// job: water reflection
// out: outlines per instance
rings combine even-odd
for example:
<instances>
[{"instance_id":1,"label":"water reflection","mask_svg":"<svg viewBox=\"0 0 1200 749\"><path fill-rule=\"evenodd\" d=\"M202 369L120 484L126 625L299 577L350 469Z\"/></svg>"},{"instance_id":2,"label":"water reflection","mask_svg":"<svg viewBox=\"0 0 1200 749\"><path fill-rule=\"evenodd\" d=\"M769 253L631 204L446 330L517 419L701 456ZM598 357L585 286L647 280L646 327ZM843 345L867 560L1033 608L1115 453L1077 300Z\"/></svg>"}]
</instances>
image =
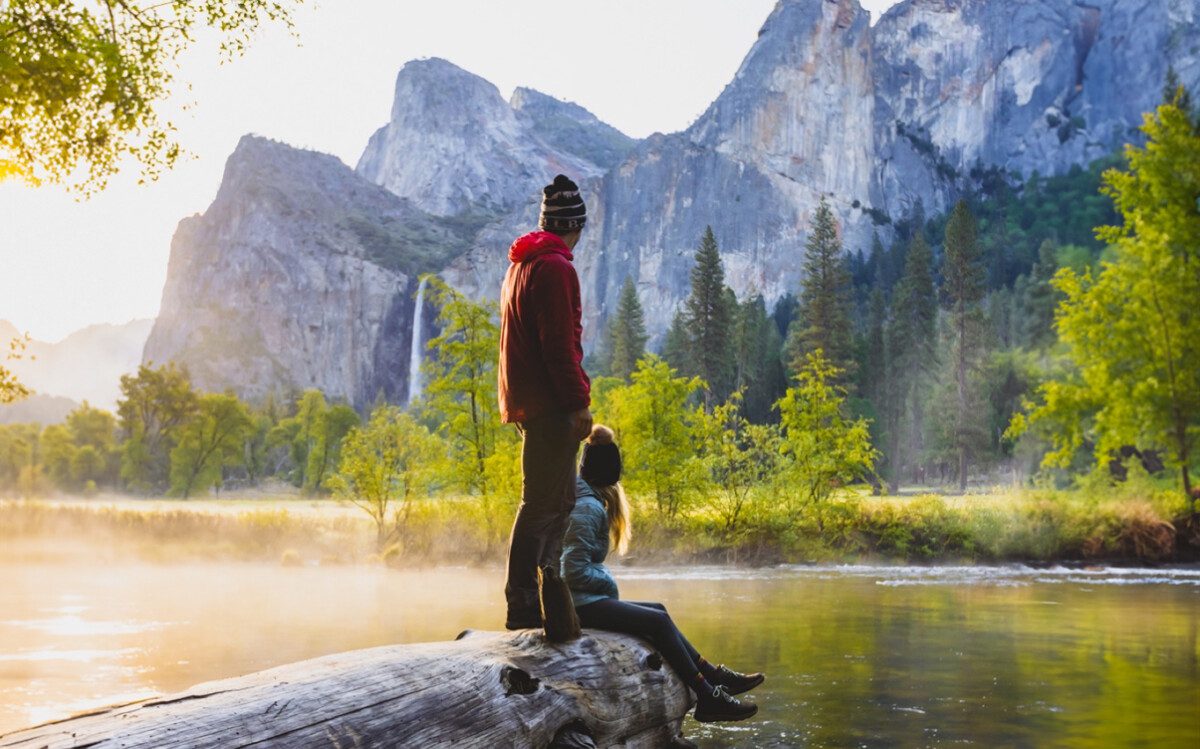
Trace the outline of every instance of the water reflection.
<instances>
[{"instance_id":1,"label":"water reflection","mask_svg":"<svg viewBox=\"0 0 1200 749\"><path fill-rule=\"evenodd\" d=\"M735 667L767 670L770 680L753 696L761 706L760 720L727 728L689 724L687 733L706 747L864 746L1199 746L1200 742L1200 686L1197 623L1200 610L1200 570L859 567L752 569L620 570L623 592L628 598L665 601L701 652ZM287 568L264 565L216 565L96 567L0 565L0 732L98 704L118 702L330 652L396 642L450 639L464 628L495 628L503 616L500 571L457 569L398 571L350 567Z\"/></svg>"}]
</instances>

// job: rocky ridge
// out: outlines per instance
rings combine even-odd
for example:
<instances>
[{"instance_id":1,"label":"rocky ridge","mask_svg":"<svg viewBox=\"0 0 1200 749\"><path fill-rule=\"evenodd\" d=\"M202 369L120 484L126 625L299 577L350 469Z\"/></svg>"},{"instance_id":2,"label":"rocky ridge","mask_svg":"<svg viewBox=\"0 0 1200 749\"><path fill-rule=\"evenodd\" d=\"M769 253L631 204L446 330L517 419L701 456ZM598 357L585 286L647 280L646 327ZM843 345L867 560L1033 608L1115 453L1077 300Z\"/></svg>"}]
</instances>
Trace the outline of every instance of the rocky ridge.
<instances>
[{"instance_id":1,"label":"rocky ridge","mask_svg":"<svg viewBox=\"0 0 1200 749\"><path fill-rule=\"evenodd\" d=\"M323 387L361 404L377 391L394 398L407 386L392 366L411 338L413 273L435 270L472 297L494 298L507 263L505 251L512 238L535 225L540 185L560 170L579 180L589 206L589 225L576 253L584 289L586 346L594 345L627 275L635 280L655 346L686 293L694 250L706 224L715 229L730 284L741 297L760 292L771 302L800 284L800 261L809 221L820 198L830 200L849 249L866 248L873 232L890 233L886 217L945 210L985 170L1020 177L1061 172L1112 152L1158 101L1168 64L1193 88L1200 82L1200 0L904 0L872 25L857 0L780 0L733 80L700 118L684 131L633 142L580 107L524 88L505 101L492 84L443 60L412 61L399 72L391 121L373 135L353 173L334 159L276 144L254 150L255 179L242 178L236 151L217 199L203 217L184 220L174 243L163 313L145 353L147 358L192 360L207 384L234 384L241 392L258 393L276 384ZM182 314L219 288L237 313ZM225 353L244 347L262 351L255 365L239 372ZM284 199L258 200L259 195L289 193L296 184L307 186ZM302 168L271 168L271 160L309 164Z\"/></svg>"}]
</instances>

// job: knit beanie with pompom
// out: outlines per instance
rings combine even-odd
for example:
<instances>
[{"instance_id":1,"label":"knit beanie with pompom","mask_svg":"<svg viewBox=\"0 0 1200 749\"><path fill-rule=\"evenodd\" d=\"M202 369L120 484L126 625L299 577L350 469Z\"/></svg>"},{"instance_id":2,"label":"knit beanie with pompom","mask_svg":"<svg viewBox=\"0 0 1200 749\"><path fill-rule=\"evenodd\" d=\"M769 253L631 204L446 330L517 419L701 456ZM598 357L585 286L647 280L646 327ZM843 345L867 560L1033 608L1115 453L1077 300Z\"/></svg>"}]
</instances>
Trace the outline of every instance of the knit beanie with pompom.
<instances>
[{"instance_id":1,"label":"knit beanie with pompom","mask_svg":"<svg viewBox=\"0 0 1200 749\"><path fill-rule=\"evenodd\" d=\"M602 487L614 485L620 480L622 469L620 450L613 440L613 431L604 425L595 425L583 449L579 472L581 477L591 486Z\"/></svg>"}]
</instances>

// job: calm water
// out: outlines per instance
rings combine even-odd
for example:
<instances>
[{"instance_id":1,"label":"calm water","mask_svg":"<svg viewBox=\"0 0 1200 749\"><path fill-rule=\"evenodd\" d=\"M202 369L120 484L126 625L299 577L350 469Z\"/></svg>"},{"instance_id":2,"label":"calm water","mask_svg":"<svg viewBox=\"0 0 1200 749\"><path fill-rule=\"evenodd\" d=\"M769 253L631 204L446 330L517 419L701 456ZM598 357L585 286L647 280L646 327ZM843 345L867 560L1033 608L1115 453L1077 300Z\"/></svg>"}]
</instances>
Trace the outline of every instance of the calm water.
<instances>
[{"instance_id":1,"label":"calm water","mask_svg":"<svg viewBox=\"0 0 1200 749\"><path fill-rule=\"evenodd\" d=\"M769 681L753 694L762 711L753 722L723 729L689 723L686 733L704 747L889 747L893 746L1200 747L1200 570L1034 570L1023 568L808 567L765 570L617 570L625 598L664 601L703 654L741 669L764 669ZM80 566L0 566L0 733L91 706L131 699L331 652L395 642L449 639L465 628L495 629L502 616L499 571L450 569L403 572L356 567L288 568L264 565Z\"/></svg>"}]
</instances>

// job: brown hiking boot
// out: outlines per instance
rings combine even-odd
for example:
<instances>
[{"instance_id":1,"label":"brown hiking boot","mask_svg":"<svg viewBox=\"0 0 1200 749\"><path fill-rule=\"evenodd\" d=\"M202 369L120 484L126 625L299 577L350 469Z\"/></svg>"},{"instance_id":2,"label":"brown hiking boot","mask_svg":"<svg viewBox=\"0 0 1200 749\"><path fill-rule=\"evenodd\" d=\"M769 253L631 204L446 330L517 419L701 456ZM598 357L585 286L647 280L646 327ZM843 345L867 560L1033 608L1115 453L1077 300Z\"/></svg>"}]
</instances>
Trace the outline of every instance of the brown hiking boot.
<instances>
[{"instance_id":1,"label":"brown hiking boot","mask_svg":"<svg viewBox=\"0 0 1200 749\"><path fill-rule=\"evenodd\" d=\"M581 635L581 628L569 588L556 569L548 566L539 569L539 587L541 606L541 616L546 638L552 642L566 642L578 639Z\"/></svg>"}]
</instances>

